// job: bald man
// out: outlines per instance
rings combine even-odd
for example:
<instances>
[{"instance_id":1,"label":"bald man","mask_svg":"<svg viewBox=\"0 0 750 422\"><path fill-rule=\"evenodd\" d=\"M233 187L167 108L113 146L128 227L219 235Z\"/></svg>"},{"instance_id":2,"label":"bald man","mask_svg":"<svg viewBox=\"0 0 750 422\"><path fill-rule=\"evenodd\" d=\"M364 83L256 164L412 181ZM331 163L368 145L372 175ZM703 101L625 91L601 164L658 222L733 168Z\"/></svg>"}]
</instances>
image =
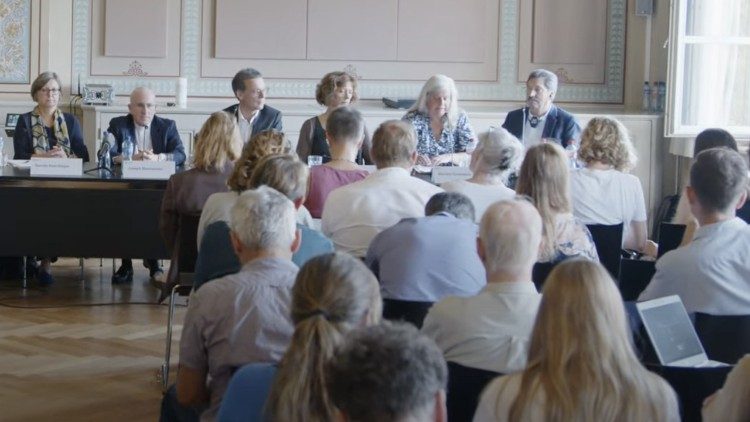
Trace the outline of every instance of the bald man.
<instances>
[{"instance_id":1,"label":"bald man","mask_svg":"<svg viewBox=\"0 0 750 422\"><path fill-rule=\"evenodd\" d=\"M182 165L186 159L183 145L174 121L155 116L155 94L147 87L138 87L132 91L128 107L129 115L113 118L110 122L108 131L113 134L116 140L116 145L110 150L114 163L121 163L122 142L129 138L135 147L133 156L133 160L142 160L163 161L167 159L167 154L171 154L176 166Z\"/></svg>"}]
</instances>

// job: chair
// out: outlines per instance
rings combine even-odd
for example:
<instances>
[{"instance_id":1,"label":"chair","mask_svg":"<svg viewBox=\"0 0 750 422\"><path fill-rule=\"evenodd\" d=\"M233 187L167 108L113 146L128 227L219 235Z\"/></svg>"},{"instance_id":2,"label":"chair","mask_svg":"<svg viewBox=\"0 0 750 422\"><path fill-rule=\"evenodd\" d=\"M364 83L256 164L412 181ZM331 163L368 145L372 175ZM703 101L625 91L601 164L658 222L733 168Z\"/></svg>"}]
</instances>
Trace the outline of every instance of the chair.
<instances>
[{"instance_id":1,"label":"chair","mask_svg":"<svg viewBox=\"0 0 750 422\"><path fill-rule=\"evenodd\" d=\"M735 364L741 357L750 352L750 315L731 315L723 316L700 313L695 313L694 326L709 359L731 364Z\"/></svg>"},{"instance_id":2,"label":"chair","mask_svg":"<svg viewBox=\"0 0 750 422\"><path fill-rule=\"evenodd\" d=\"M434 302L429 302L409 301L390 299L383 299L383 318L389 320L396 321L400 320L408 322L414 325L418 328L421 328L427 313L432 306Z\"/></svg>"},{"instance_id":3,"label":"chair","mask_svg":"<svg viewBox=\"0 0 750 422\"><path fill-rule=\"evenodd\" d=\"M662 222L659 227L659 235L658 258L660 258L666 253L679 247L682 241L686 228L686 226L682 224L675 224Z\"/></svg>"},{"instance_id":4,"label":"chair","mask_svg":"<svg viewBox=\"0 0 750 422\"><path fill-rule=\"evenodd\" d=\"M448 373L447 400L448 421L472 421L479 399L480 394L488 383L495 378L504 374L481 369L467 367L454 362L448 361Z\"/></svg>"},{"instance_id":5,"label":"chair","mask_svg":"<svg viewBox=\"0 0 750 422\"><path fill-rule=\"evenodd\" d=\"M647 368L663 377L673 388L678 398L681 417L682 422L700 421L703 401L717 390L722 387L728 374L732 370L732 366L699 368L685 367L673 367L650 364L646 364Z\"/></svg>"},{"instance_id":6,"label":"chair","mask_svg":"<svg viewBox=\"0 0 750 422\"><path fill-rule=\"evenodd\" d=\"M267 363L251 363L240 368L232 377L223 397L217 420L221 422L243 422L268 420L264 414L264 409L277 369L275 365Z\"/></svg>"},{"instance_id":7,"label":"chair","mask_svg":"<svg viewBox=\"0 0 750 422\"><path fill-rule=\"evenodd\" d=\"M170 297L168 316L168 321L164 362L162 366L162 387L165 392L168 386L169 370L171 354L172 331L176 296L189 296L192 289L192 274L195 269L195 264L197 257L197 232L200 214L181 214L179 220L179 226L176 244L173 249L167 283L163 289L159 302L160 303L165 299L168 291Z\"/></svg>"},{"instance_id":8,"label":"chair","mask_svg":"<svg viewBox=\"0 0 750 422\"><path fill-rule=\"evenodd\" d=\"M546 279L556 264L557 263L545 262L537 262L532 269L532 279L538 291L541 292L543 288L544 283Z\"/></svg>"},{"instance_id":9,"label":"chair","mask_svg":"<svg viewBox=\"0 0 750 422\"><path fill-rule=\"evenodd\" d=\"M619 281L618 286L624 301L637 301L638 297L648 284L655 273L655 261L631 259L622 259L620 262Z\"/></svg>"},{"instance_id":10,"label":"chair","mask_svg":"<svg viewBox=\"0 0 750 422\"><path fill-rule=\"evenodd\" d=\"M623 223L619 224L611 225L592 224L586 226L591 234L594 243L601 263L608 271L615 281L619 276L623 231Z\"/></svg>"}]
</instances>

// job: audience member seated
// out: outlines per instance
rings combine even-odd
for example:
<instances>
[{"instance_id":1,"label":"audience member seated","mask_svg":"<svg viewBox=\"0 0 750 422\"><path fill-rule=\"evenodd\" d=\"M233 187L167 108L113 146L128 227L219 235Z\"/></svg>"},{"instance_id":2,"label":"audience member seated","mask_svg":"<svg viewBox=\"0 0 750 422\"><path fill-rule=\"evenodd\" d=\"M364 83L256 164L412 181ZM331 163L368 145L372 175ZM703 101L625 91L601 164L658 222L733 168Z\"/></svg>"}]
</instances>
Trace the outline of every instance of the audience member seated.
<instances>
[{"instance_id":1,"label":"audience member seated","mask_svg":"<svg viewBox=\"0 0 750 422\"><path fill-rule=\"evenodd\" d=\"M268 156L260 160L247 183L248 189L254 189L264 185L276 190L291 200L296 208L300 206L304 200L308 174L308 168L294 156L277 154ZM194 282L194 286L196 290L204 283L214 278L240 271L240 263L232 250L227 222L218 221L208 226L197 258ZM297 229L301 234L301 243L299 249L293 254L292 261L298 266L302 266L306 261L315 256L333 251L333 243L319 232L297 223Z\"/></svg>"},{"instance_id":2,"label":"audience member seated","mask_svg":"<svg viewBox=\"0 0 750 422\"><path fill-rule=\"evenodd\" d=\"M633 348L626 315L617 287L603 266L590 260L576 259L561 263L552 271L545 285L538 315L532 333L527 366L522 372L497 378L488 385L482 395L474 418L476 422L507 420L540 421L552 420L567 421L680 421L676 395L667 382L644 368L639 362Z\"/></svg>"},{"instance_id":3,"label":"audience member seated","mask_svg":"<svg viewBox=\"0 0 750 422\"><path fill-rule=\"evenodd\" d=\"M226 182L233 169L233 163L240 155L242 144L237 127L229 115L223 112L215 112L209 117L196 136L193 155L193 169L171 175L163 196L159 226L168 249L174 258L178 256L179 246L176 242L179 228L180 214L200 214L208 197L215 192L223 192L227 190ZM175 282L177 275L176 265L171 265L168 277L169 284Z\"/></svg>"},{"instance_id":4,"label":"audience member seated","mask_svg":"<svg viewBox=\"0 0 750 422\"><path fill-rule=\"evenodd\" d=\"M302 267L292 290L292 320L295 325L295 331L288 349L281 361L268 399L267 408L273 421L334 421L335 409L326 391L327 375L324 369L325 363L333 356L335 349L352 330L360 326L376 324L380 321L381 303L377 280L361 261L344 253L333 253L314 258Z\"/></svg>"},{"instance_id":5,"label":"audience member seated","mask_svg":"<svg viewBox=\"0 0 750 422\"><path fill-rule=\"evenodd\" d=\"M645 251L647 239L647 218L644 195L640 181L636 176L627 173L630 169L634 168L637 160L633 146L623 125L617 120L607 117L596 117L591 119L582 134L578 157L585 164L584 168L571 171L571 190L574 216L585 225L599 224L604 225L612 225L623 223L623 248L640 251Z\"/></svg>"},{"instance_id":6,"label":"audience member seated","mask_svg":"<svg viewBox=\"0 0 750 422\"><path fill-rule=\"evenodd\" d=\"M520 140L527 149L546 140L551 140L563 147L577 143L581 133L581 129L573 116L561 108L554 105L553 101L558 89L558 78L556 74L544 69L536 69L529 74L526 84L526 108L514 110L508 113L502 126Z\"/></svg>"},{"instance_id":7,"label":"audience member seated","mask_svg":"<svg viewBox=\"0 0 750 422\"><path fill-rule=\"evenodd\" d=\"M708 422L741 422L750 420L750 378L750 355L747 355L739 360L728 376L723 387L705 401L702 413L703 421Z\"/></svg>"},{"instance_id":8,"label":"audience member seated","mask_svg":"<svg viewBox=\"0 0 750 422\"><path fill-rule=\"evenodd\" d=\"M384 322L380 325L358 330L348 337L329 362L326 371L328 376L327 391L335 408L338 421L367 422L394 421L424 421L443 422L447 420L445 398L447 382L447 368L439 349L429 339L422 335L411 325Z\"/></svg>"},{"instance_id":9,"label":"audience member seated","mask_svg":"<svg viewBox=\"0 0 750 422\"><path fill-rule=\"evenodd\" d=\"M647 287L639 296L639 300L647 300L670 295L679 295L689 313L700 312L715 315L750 315L750 226L734 214L746 201L748 178L748 165L739 153L725 148L713 148L699 153L690 170L690 183L686 190L686 196L692 213L699 225L692 243L664 254L656 263L656 273Z\"/></svg>"},{"instance_id":10,"label":"audience member seated","mask_svg":"<svg viewBox=\"0 0 750 422\"><path fill-rule=\"evenodd\" d=\"M28 160L33 157L54 158L80 158L85 162L89 161L88 151L84 143L82 129L77 119L71 114L62 112L59 108L62 82L56 73L47 71L40 74L32 83L30 93L32 98L37 104L31 112L20 115L13 135L14 159ZM48 285L53 283L54 279L50 272L51 258L42 258L37 274L37 278L40 285Z\"/></svg>"},{"instance_id":11,"label":"audience member seated","mask_svg":"<svg viewBox=\"0 0 750 422\"><path fill-rule=\"evenodd\" d=\"M373 238L381 231L395 224L403 218L423 216L425 203L435 194L444 190L412 176L410 172L416 160L416 136L414 130L408 123L392 120L381 124L374 134L371 155L378 169L365 179L336 189L330 193L324 206L321 226L323 233L330 237L338 250L348 252L357 257L364 257Z\"/></svg>"},{"instance_id":12,"label":"audience member seated","mask_svg":"<svg viewBox=\"0 0 750 422\"><path fill-rule=\"evenodd\" d=\"M192 295L185 318L180 345L180 358L176 388L176 404L174 387L169 390L162 403L162 413L174 417L176 412L190 412L194 406L207 405L207 409L201 416L201 420L214 420L231 375L236 368L251 362L279 363L291 339L294 327L290 319L291 292L298 269L291 261L292 253L299 247L300 237L295 228L294 208L293 203L272 188L261 187L241 194L231 212L231 233L232 245L242 265L241 271L213 281Z\"/></svg>"},{"instance_id":13,"label":"audience member seated","mask_svg":"<svg viewBox=\"0 0 750 422\"><path fill-rule=\"evenodd\" d=\"M474 222L474 207L466 196L456 193L438 193L429 200L425 208L425 217L406 218L374 237L364 261L378 278L383 298L406 301L435 302L449 295L466 296L473 295L485 285L485 273L476 251L477 226Z\"/></svg>"},{"instance_id":14,"label":"audience member seated","mask_svg":"<svg viewBox=\"0 0 750 422\"><path fill-rule=\"evenodd\" d=\"M329 146L330 137L327 133L329 129L328 124L332 112L339 107L348 106L356 102L358 98L356 78L347 72L335 71L325 75L317 85L316 90L316 101L321 105L326 107L326 111L305 121L301 127L296 150L300 160L307 163L308 156L313 155L321 156L324 164L336 158ZM370 138L363 122L363 139L358 139L359 144L351 161L361 164L370 164L369 150L371 146Z\"/></svg>"},{"instance_id":15,"label":"audience member seated","mask_svg":"<svg viewBox=\"0 0 750 422\"><path fill-rule=\"evenodd\" d=\"M222 110L233 116L239 128L241 139L243 143L249 142L255 134L268 130L282 131L282 115L280 111L272 107L265 105L266 96L268 91L261 73L254 68L245 68L236 73L231 82L232 90L239 103Z\"/></svg>"},{"instance_id":16,"label":"audience member seated","mask_svg":"<svg viewBox=\"0 0 750 422\"><path fill-rule=\"evenodd\" d=\"M458 108L458 93L453 79L443 75L434 75L424 85L416 102L401 119L410 123L415 129L418 141L417 146L418 157L417 164L429 166L447 163L464 164L468 161L467 153L473 148L476 141L476 136L469 122L467 114L462 110Z\"/></svg>"},{"instance_id":17,"label":"audience member seated","mask_svg":"<svg viewBox=\"0 0 750 422\"><path fill-rule=\"evenodd\" d=\"M330 192L337 188L366 178L369 173L357 164L355 160L364 135L364 120L357 110L343 105L331 112L327 120L327 128L325 136L330 147L328 162L322 165L312 166L310 170L310 180L307 199L305 205L313 218L321 218L323 207Z\"/></svg>"},{"instance_id":18,"label":"audience member seated","mask_svg":"<svg viewBox=\"0 0 750 422\"><path fill-rule=\"evenodd\" d=\"M523 158L523 147L516 138L503 128L493 128L479 136L479 141L471 156L470 165L473 174L471 179L445 182L440 186L449 192L459 192L469 197L474 205L477 222L481 218L487 208L493 203L497 201L514 197L516 192L507 186L509 176L517 172Z\"/></svg>"},{"instance_id":19,"label":"audience member seated","mask_svg":"<svg viewBox=\"0 0 750 422\"><path fill-rule=\"evenodd\" d=\"M198 228L197 240L199 248L206 228L215 221L229 221L229 212L237 198L243 191L250 189L248 183L257 162L268 155L286 153L290 150L288 142L283 133L275 130L261 131L254 135L251 141L245 144L239 158L235 163L233 170L227 181L229 190L215 193L208 197L202 210Z\"/></svg>"},{"instance_id":20,"label":"audience member seated","mask_svg":"<svg viewBox=\"0 0 750 422\"><path fill-rule=\"evenodd\" d=\"M529 342L541 297L531 279L532 268L537 259L542 233L542 223L540 215L530 203L522 199L513 199L498 202L490 206L482 218L476 250L485 268L487 284L477 295L465 298L449 297L435 304L429 311L421 331L434 340L443 352L445 359L464 366L502 373L514 372L525 368Z\"/></svg>"},{"instance_id":21,"label":"audience member seated","mask_svg":"<svg viewBox=\"0 0 750 422\"><path fill-rule=\"evenodd\" d=\"M569 191L569 180L568 159L560 146L550 143L544 143L532 147L528 150L520 171L516 192L521 195L526 195L532 200L542 218L543 228L542 245L538 262L556 263L571 257L578 256L594 260L599 260L596 249L588 229L573 216Z\"/></svg>"}]
</instances>

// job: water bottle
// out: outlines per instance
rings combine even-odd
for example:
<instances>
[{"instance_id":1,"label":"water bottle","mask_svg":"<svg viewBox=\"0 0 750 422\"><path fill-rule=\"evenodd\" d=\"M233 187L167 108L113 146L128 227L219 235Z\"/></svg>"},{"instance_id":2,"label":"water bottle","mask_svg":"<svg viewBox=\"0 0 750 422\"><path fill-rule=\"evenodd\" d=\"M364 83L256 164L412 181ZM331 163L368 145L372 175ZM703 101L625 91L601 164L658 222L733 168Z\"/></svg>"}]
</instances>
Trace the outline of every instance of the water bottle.
<instances>
[{"instance_id":1,"label":"water bottle","mask_svg":"<svg viewBox=\"0 0 750 422\"><path fill-rule=\"evenodd\" d=\"M577 158L577 152L578 148L574 142L570 142L565 148L566 154L569 159L569 165L570 169L575 169L579 168L579 164Z\"/></svg>"},{"instance_id":2,"label":"water bottle","mask_svg":"<svg viewBox=\"0 0 750 422\"><path fill-rule=\"evenodd\" d=\"M650 111L650 110L651 88L648 81L646 81L643 86L642 107L643 111Z\"/></svg>"},{"instance_id":3,"label":"water bottle","mask_svg":"<svg viewBox=\"0 0 750 422\"><path fill-rule=\"evenodd\" d=\"M659 82L655 81L652 83L651 92L650 112L656 112L658 111L659 103L659 92L658 83Z\"/></svg>"},{"instance_id":4,"label":"water bottle","mask_svg":"<svg viewBox=\"0 0 750 422\"><path fill-rule=\"evenodd\" d=\"M130 138L125 138L122 144L122 153L123 161L131 161L134 153L134 145Z\"/></svg>"},{"instance_id":5,"label":"water bottle","mask_svg":"<svg viewBox=\"0 0 750 422\"><path fill-rule=\"evenodd\" d=\"M660 112L664 112L665 104L666 90L666 86L665 82L661 81L663 82L658 82L658 98L657 111Z\"/></svg>"}]
</instances>

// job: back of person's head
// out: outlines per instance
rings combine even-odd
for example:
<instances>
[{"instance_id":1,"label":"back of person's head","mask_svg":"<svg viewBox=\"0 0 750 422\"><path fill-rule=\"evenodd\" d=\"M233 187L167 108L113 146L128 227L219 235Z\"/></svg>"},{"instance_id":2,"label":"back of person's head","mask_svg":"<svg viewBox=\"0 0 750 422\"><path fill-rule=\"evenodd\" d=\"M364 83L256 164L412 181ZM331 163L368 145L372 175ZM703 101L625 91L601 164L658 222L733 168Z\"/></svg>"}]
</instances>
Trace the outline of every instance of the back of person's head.
<instances>
[{"instance_id":1,"label":"back of person's head","mask_svg":"<svg viewBox=\"0 0 750 422\"><path fill-rule=\"evenodd\" d=\"M483 214L480 224L479 237L482 249L481 256L488 274L500 271L512 274L519 274L530 270L537 260L542 234L542 221L538 211L528 200L517 198L493 203Z\"/></svg>"},{"instance_id":2,"label":"back of person's head","mask_svg":"<svg viewBox=\"0 0 750 422\"><path fill-rule=\"evenodd\" d=\"M616 285L604 267L597 262L580 259L571 259L557 265L545 282L542 298L531 339L527 366L522 375L519 392L510 408L509 420L526 420L532 408L539 405L532 398L541 394L546 398L543 412L545 420L596 420L613 421L666 420L670 405L676 405L674 396L664 381L641 366L631 345L631 336L622 300Z\"/></svg>"},{"instance_id":3,"label":"back of person's head","mask_svg":"<svg viewBox=\"0 0 750 422\"><path fill-rule=\"evenodd\" d=\"M695 157L701 152L708 149L722 147L731 149L738 152L738 146L734 137L726 130L719 128L710 128L704 130L697 135L694 142L693 157Z\"/></svg>"},{"instance_id":4,"label":"back of person's head","mask_svg":"<svg viewBox=\"0 0 750 422\"><path fill-rule=\"evenodd\" d=\"M378 281L361 261L347 254L338 252L314 257L305 263L298 274L292 292L291 316L295 326L295 331L288 349L281 362L268 401L268 408L275 421L332 421L334 409L326 389L327 374L324 370L324 364L333 355L335 348L350 331L362 325L371 325L379 322L382 310Z\"/></svg>"},{"instance_id":5,"label":"back of person's head","mask_svg":"<svg viewBox=\"0 0 750 422\"><path fill-rule=\"evenodd\" d=\"M274 189L266 186L262 186L254 190L247 190L240 194L230 212L230 227L235 237L249 250L288 250L295 240L296 232L296 212L293 203L286 197Z\"/></svg>"},{"instance_id":6,"label":"back of person's head","mask_svg":"<svg viewBox=\"0 0 750 422\"><path fill-rule=\"evenodd\" d=\"M436 420L438 412L444 413L444 393L447 383L447 368L440 349L429 339L410 324L384 322L379 325L357 330L348 337L327 365L328 389L332 402L348 422L403 421L419 421Z\"/></svg>"},{"instance_id":7,"label":"back of person's head","mask_svg":"<svg viewBox=\"0 0 750 422\"><path fill-rule=\"evenodd\" d=\"M690 186L703 209L710 212L733 213L741 195L746 191L748 183L748 166L744 158L736 151L725 148L712 148L699 153L696 157L690 171Z\"/></svg>"},{"instance_id":8,"label":"back of person's head","mask_svg":"<svg viewBox=\"0 0 750 422\"><path fill-rule=\"evenodd\" d=\"M503 128L492 128L487 131L480 134L477 146L472 154L471 163L471 168L474 173L481 173L491 175L507 175L513 171L517 171L520 166L523 159L523 147L517 138Z\"/></svg>"},{"instance_id":9,"label":"back of person's head","mask_svg":"<svg viewBox=\"0 0 750 422\"><path fill-rule=\"evenodd\" d=\"M417 141L416 134L413 128L409 123L398 120L390 120L382 123L376 130L373 135L372 141L371 156L377 166L378 169L390 167L406 167L411 165L413 156L416 151Z\"/></svg>"},{"instance_id":10,"label":"back of person's head","mask_svg":"<svg viewBox=\"0 0 750 422\"><path fill-rule=\"evenodd\" d=\"M288 153L291 147L285 137L284 133L273 129L270 129L253 135L248 143L244 145L240 157L237 161L233 172L230 176L227 183L230 189L237 192L240 192L251 188L248 183L257 162L262 158L269 155Z\"/></svg>"},{"instance_id":11,"label":"back of person's head","mask_svg":"<svg viewBox=\"0 0 750 422\"><path fill-rule=\"evenodd\" d=\"M522 164L516 187L516 193L530 197L541 216L543 224L543 246L549 256L555 246L556 233L555 218L557 214L571 212L571 202L569 192L569 177L568 160L563 150L559 145L551 143L545 143L529 148Z\"/></svg>"},{"instance_id":12,"label":"back of person's head","mask_svg":"<svg viewBox=\"0 0 750 422\"><path fill-rule=\"evenodd\" d=\"M611 166L618 171L626 171L635 167L637 160L635 150L625 127L616 119L609 117L594 117L589 122L581 135L580 148L578 152L578 157L583 163L590 164L596 162Z\"/></svg>"},{"instance_id":13,"label":"back of person's head","mask_svg":"<svg viewBox=\"0 0 750 422\"><path fill-rule=\"evenodd\" d=\"M309 168L294 155L286 154L275 154L264 157L258 161L252 174L248 182L248 188L252 189L264 185L271 187L284 195L289 199L293 201L304 198L307 192L307 183L309 175Z\"/></svg>"},{"instance_id":14,"label":"back of person's head","mask_svg":"<svg viewBox=\"0 0 750 422\"><path fill-rule=\"evenodd\" d=\"M425 215L430 216L442 212L446 212L457 218L471 221L475 221L475 209L471 200L467 196L457 192L442 192L434 195L429 199L425 207Z\"/></svg>"},{"instance_id":15,"label":"back of person's head","mask_svg":"<svg viewBox=\"0 0 750 422\"><path fill-rule=\"evenodd\" d=\"M239 158L242 147L242 141L238 127L231 115L225 112L221 111L212 113L196 135L193 153L193 163L195 168L206 171L218 171L222 170L227 162L232 162Z\"/></svg>"},{"instance_id":16,"label":"back of person's head","mask_svg":"<svg viewBox=\"0 0 750 422\"><path fill-rule=\"evenodd\" d=\"M326 132L328 133L330 142L346 142L357 143L363 139L364 135L364 120L360 112L353 107L345 106L341 106L332 111L329 116L326 125Z\"/></svg>"}]
</instances>

